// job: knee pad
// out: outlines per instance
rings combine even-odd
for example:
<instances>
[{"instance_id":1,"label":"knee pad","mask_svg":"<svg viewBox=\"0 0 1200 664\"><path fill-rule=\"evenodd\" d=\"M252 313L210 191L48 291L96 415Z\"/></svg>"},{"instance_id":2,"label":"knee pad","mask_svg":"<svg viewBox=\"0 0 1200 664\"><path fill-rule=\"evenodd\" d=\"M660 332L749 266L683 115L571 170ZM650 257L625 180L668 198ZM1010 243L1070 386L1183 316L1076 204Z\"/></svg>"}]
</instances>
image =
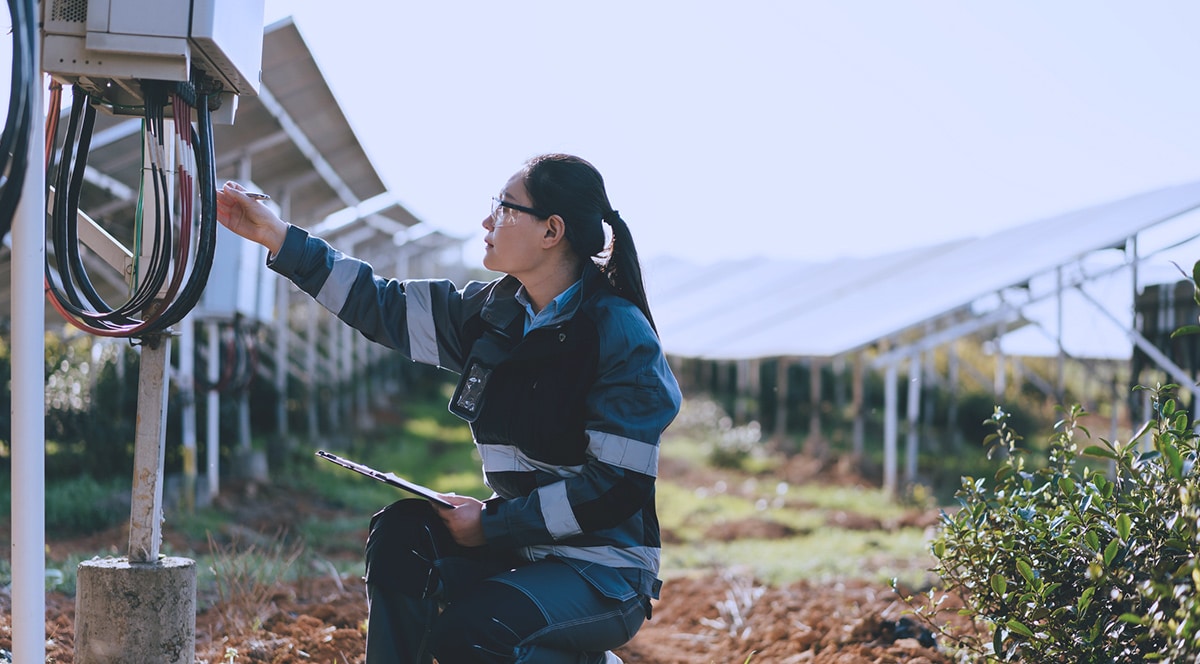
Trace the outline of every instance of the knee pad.
<instances>
[{"instance_id":1,"label":"knee pad","mask_svg":"<svg viewBox=\"0 0 1200 664\"><path fill-rule=\"evenodd\" d=\"M406 499L392 504L372 516L365 550L366 572L364 579L367 583L402 593L413 598L423 599L436 596L440 583L434 563L453 541L448 532L427 501L419 499Z\"/></svg>"}]
</instances>

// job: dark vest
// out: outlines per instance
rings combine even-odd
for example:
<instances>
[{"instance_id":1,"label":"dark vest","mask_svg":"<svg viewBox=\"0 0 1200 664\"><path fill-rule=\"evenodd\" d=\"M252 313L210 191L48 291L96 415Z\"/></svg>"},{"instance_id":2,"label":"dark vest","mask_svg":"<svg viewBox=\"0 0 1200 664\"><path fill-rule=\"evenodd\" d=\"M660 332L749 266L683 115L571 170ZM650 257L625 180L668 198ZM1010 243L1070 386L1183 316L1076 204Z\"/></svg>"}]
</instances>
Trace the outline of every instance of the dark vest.
<instances>
[{"instance_id":1,"label":"dark vest","mask_svg":"<svg viewBox=\"0 0 1200 664\"><path fill-rule=\"evenodd\" d=\"M450 405L450 411L470 422L476 442L481 445L510 445L518 448L531 459L553 466L576 466L584 464L588 441L585 432L585 399L596 378L599 344L596 327L582 307L573 317L556 325L533 329L524 338L520 337L524 316L519 316L504 330L499 330L477 319L469 326L482 331L472 348L458 387ZM507 498L527 495L536 489L531 473L488 473L488 481L494 491Z\"/></svg>"}]
</instances>

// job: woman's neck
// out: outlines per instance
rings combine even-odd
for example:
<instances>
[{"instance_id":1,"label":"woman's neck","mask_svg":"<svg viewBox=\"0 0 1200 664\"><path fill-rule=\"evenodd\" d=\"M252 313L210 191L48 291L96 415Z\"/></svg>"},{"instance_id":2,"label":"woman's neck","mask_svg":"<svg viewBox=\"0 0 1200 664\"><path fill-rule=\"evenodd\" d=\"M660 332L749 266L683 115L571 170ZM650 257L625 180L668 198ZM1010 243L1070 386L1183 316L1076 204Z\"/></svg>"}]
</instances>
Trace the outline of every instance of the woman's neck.
<instances>
[{"instance_id":1,"label":"woman's neck","mask_svg":"<svg viewBox=\"0 0 1200 664\"><path fill-rule=\"evenodd\" d=\"M560 265L557 269L548 270L543 274L518 277L524 287L534 312L539 312L580 278L581 270L577 263Z\"/></svg>"}]
</instances>

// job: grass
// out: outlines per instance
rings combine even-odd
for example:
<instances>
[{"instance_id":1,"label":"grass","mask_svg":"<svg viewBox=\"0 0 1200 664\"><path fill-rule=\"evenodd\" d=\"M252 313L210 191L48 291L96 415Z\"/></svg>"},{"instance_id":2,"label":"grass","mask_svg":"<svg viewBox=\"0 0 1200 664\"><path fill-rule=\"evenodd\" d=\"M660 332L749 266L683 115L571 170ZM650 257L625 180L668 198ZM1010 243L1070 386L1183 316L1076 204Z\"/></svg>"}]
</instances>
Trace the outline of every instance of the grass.
<instances>
[{"instance_id":1,"label":"grass","mask_svg":"<svg viewBox=\"0 0 1200 664\"><path fill-rule=\"evenodd\" d=\"M925 534L918 529L908 528L886 533L879 531L854 531L831 528L821 532L784 539L745 539L728 542L692 542L664 547L663 575L668 577L718 569L736 569L772 586L783 586L799 581L823 583L852 579L887 584L892 578L909 587L924 588L931 584L927 570L935 564L929 552Z\"/></svg>"},{"instance_id":2,"label":"grass","mask_svg":"<svg viewBox=\"0 0 1200 664\"><path fill-rule=\"evenodd\" d=\"M205 582L215 590L218 601L215 605L222 614L227 629L243 628L256 631L273 608L271 597L279 582L294 578L297 560L304 554L303 544L287 541L279 535L267 541L244 547L235 543L222 545L209 538L211 554L207 560L197 561L197 587Z\"/></svg>"},{"instance_id":3,"label":"grass","mask_svg":"<svg viewBox=\"0 0 1200 664\"><path fill-rule=\"evenodd\" d=\"M344 455L381 470L391 472L440 492L486 498L490 493L483 484L480 463L468 427L446 412L444 405L414 403L406 406L406 420L399 428L353 443ZM370 513L398 499L397 490L318 459L314 456L307 460L298 459L290 483L313 491L322 498L333 504Z\"/></svg>"},{"instance_id":4,"label":"grass","mask_svg":"<svg viewBox=\"0 0 1200 664\"><path fill-rule=\"evenodd\" d=\"M660 477L657 491L660 526L678 539L664 546L663 575L669 577L726 569L744 570L771 585L784 585L803 580L821 583L845 579L856 579L885 584L894 578L911 587L926 588L932 581L927 570L934 564L925 530L917 528L888 528L885 524L894 523L911 509L892 500L881 489L813 484L800 485L761 479L757 475L732 473L715 486L688 487ZM718 541L709 535L720 526L744 524L752 519L791 528L794 536L772 539L741 537L732 541ZM691 435L679 435L663 445L663 454L693 464L702 463L709 444ZM833 516L850 513L858 523L880 523L879 529L845 528L837 526Z\"/></svg>"},{"instance_id":5,"label":"grass","mask_svg":"<svg viewBox=\"0 0 1200 664\"><path fill-rule=\"evenodd\" d=\"M914 588L927 587L933 563L924 531L916 528L862 529L862 523L892 524L909 510L874 488L790 484L773 479L763 471L779 461L758 454L748 458L743 471L724 471L712 486L688 486L660 477L657 490L660 525L673 536L663 551L663 577L735 570L749 573L766 584L785 585L802 579L820 583L849 578L885 584L893 577ZM196 558L200 587L212 596L231 595L253 596L253 574L292 578L329 573L331 566L344 574L361 574L361 531L370 514L399 497L395 489L329 464L306 452L297 454L285 471L276 473L279 482L301 489L319 500L362 515L361 519L310 518L294 528L288 544L304 543L303 553L289 549L270 535L237 551L214 543L212 555L164 549L164 553ZM399 428L352 443L344 453L372 466L399 474L440 491L486 498L477 456L468 428L446 413L443 404L406 404L406 418ZM662 454L693 465L706 464L713 447L702 436L703 424L692 423L682 432L669 432ZM169 514L166 526L199 542L226 526L230 515L211 507L188 514ZM780 538L713 538L713 531L753 521L789 529L792 535ZM63 575L57 589L73 592L76 566L90 554L76 554L65 561L48 565ZM836 526L839 513L859 516L857 529ZM64 493L64 503L78 504L81 494L77 486ZM221 586L221 575L236 581L240 576L247 587ZM11 575L6 561L0 560L0 580Z\"/></svg>"}]
</instances>

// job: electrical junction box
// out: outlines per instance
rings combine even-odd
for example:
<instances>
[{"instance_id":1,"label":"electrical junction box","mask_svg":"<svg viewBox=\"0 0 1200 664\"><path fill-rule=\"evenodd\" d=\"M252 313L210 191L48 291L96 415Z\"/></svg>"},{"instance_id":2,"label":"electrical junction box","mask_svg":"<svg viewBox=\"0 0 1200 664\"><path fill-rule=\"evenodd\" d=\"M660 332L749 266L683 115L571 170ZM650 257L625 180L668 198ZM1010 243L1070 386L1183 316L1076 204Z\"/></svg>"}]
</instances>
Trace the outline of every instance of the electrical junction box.
<instances>
[{"instance_id":1,"label":"electrical junction box","mask_svg":"<svg viewBox=\"0 0 1200 664\"><path fill-rule=\"evenodd\" d=\"M138 79L191 81L193 69L199 70L222 89L222 106L213 120L231 123L237 95L257 94L261 79L264 0L44 0L43 5L42 48L43 69L65 84L78 84L98 100L103 100L115 113L130 112L142 103Z\"/></svg>"}]
</instances>

